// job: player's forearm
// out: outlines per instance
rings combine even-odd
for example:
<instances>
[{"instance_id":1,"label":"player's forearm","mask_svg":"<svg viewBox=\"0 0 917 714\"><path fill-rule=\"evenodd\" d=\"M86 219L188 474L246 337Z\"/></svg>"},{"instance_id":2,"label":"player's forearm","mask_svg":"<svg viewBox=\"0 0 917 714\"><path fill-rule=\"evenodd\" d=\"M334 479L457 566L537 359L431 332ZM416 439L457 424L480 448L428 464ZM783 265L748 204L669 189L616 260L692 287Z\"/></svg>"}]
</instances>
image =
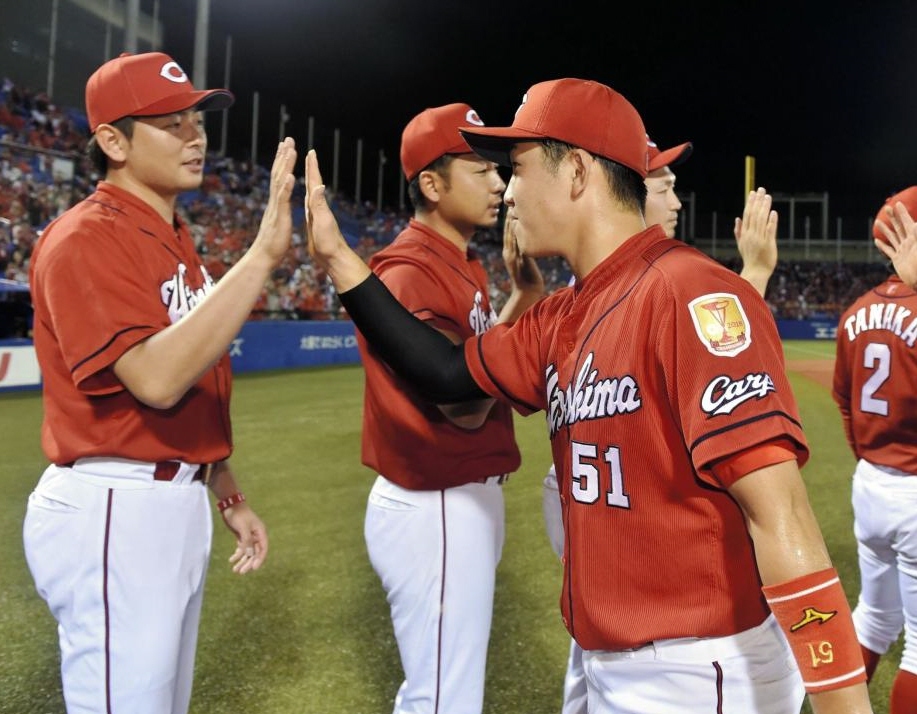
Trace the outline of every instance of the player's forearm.
<instances>
[{"instance_id":1,"label":"player's forearm","mask_svg":"<svg viewBox=\"0 0 917 714\"><path fill-rule=\"evenodd\" d=\"M228 461L224 460L215 464L210 478L209 487L214 496L218 501L229 497L240 492L240 488L236 480Z\"/></svg>"},{"instance_id":2,"label":"player's forearm","mask_svg":"<svg viewBox=\"0 0 917 714\"><path fill-rule=\"evenodd\" d=\"M475 383L468 370L462 345L454 345L449 338L415 317L402 306L374 274L355 287L339 294L342 303L357 327L386 363L433 403L442 404L468 401L488 396Z\"/></svg>"},{"instance_id":3,"label":"player's forearm","mask_svg":"<svg viewBox=\"0 0 917 714\"><path fill-rule=\"evenodd\" d=\"M134 396L149 406L156 408L169 408L178 402L206 371L222 357L248 317L263 288L273 266L270 258L251 250L223 277L202 302L181 319L133 348L119 359L115 366L116 374Z\"/></svg>"},{"instance_id":4,"label":"player's forearm","mask_svg":"<svg viewBox=\"0 0 917 714\"><path fill-rule=\"evenodd\" d=\"M779 583L832 566L830 557L808 499L796 461L786 461L762 468L739 479L730 489L743 511L750 536L754 542L755 554L759 572L764 585Z\"/></svg>"}]
</instances>

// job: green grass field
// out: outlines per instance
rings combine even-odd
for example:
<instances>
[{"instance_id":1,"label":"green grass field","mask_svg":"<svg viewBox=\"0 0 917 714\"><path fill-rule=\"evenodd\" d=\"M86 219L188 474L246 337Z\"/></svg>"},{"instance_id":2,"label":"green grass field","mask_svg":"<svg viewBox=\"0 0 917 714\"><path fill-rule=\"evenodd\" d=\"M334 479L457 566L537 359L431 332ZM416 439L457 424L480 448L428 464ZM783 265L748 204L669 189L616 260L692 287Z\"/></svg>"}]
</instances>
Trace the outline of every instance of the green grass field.
<instances>
[{"instance_id":1,"label":"green grass field","mask_svg":"<svg viewBox=\"0 0 917 714\"><path fill-rule=\"evenodd\" d=\"M207 714L387 714L402 676L383 591L369 564L362 535L365 500L374 475L358 462L363 373L359 367L337 367L236 377L233 407L236 449L232 462L251 504L266 522L271 538L269 559L260 571L241 578L232 574L226 561L233 549L230 533L217 521L200 637L192 711ZM557 606L561 568L548 543L541 516L541 483L550 459L543 414L516 419L523 465L506 486L507 539L498 575L485 704L487 714L554 714L559 711L568 640ZM38 442L41 408L38 392L0 395L0 431L3 435L0 487L4 493L0 513L0 714L55 714L62 713L55 623L34 588L22 552L21 526L27 497L46 464ZM831 396L817 378L790 372L813 453L804 473L813 503L850 598L855 598L858 582L848 487L853 464ZM880 667L871 689L876 713L886 713L889 687L900 653L900 644ZM787 360L831 359L833 343L793 342L786 344Z\"/></svg>"}]
</instances>

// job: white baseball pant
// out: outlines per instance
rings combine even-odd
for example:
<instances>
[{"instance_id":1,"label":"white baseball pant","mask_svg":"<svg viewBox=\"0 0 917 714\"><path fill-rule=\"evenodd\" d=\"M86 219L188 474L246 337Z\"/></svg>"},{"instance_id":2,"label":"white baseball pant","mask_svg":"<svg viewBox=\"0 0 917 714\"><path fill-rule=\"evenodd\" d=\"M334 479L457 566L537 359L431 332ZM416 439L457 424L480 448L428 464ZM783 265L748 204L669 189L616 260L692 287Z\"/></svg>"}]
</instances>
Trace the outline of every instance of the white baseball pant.
<instances>
[{"instance_id":1,"label":"white baseball pant","mask_svg":"<svg viewBox=\"0 0 917 714\"><path fill-rule=\"evenodd\" d=\"M95 714L109 711L136 714L186 714L189 705L202 596L212 540L212 518L206 490L202 483L153 481L153 465L121 460L87 459L70 468L49 466L30 496L23 530L26 559L38 590L58 622L63 692L68 714Z\"/></svg>"},{"instance_id":2,"label":"white baseball pant","mask_svg":"<svg viewBox=\"0 0 917 714\"><path fill-rule=\"evenodd\" d=\"M917 551L917 477L873 464L861 459L857 464L852 483L852 502L854 514L854 533L857 541L861 586L858 602L853 612L854 624L860 643L875 653L884 654L904 629L905 639L900 668L917 675Z\"/></svg>"},{"instance_id":3,"label":"white baseball pant","mask_svg":"<svg viewBox=\"0 0 917 714\"><path fill-rule=\"evenodd\" d=\"M378 475L369 495L364 530L369 557L386 593L405 678L395 698L394 714L481 714L487 653L492 616L496 566L500 559L504 541L504 497L496 476L489 484L473 483L442 490L419 491L405 489Z\"/></svg>"}]
</instances>

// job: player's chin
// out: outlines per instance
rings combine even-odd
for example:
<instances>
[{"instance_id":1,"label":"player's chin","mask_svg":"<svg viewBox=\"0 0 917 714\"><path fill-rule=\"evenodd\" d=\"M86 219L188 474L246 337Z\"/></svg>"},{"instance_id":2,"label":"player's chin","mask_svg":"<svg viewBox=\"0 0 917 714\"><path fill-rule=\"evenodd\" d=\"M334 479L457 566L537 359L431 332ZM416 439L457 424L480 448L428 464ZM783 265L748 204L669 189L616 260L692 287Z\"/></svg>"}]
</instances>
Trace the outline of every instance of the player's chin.
<instances>
[{"instance_id":1,"label":"player's chin","mask_svg":"<svg viewBox=\"0 0 917 714\"><path fill-rule=\"evenodd\" d=\"M181 172L180 183L181 190L193 190L198 188L202 185L203 179L203 171L184 170Z\"/></svg>"}]
</instances>

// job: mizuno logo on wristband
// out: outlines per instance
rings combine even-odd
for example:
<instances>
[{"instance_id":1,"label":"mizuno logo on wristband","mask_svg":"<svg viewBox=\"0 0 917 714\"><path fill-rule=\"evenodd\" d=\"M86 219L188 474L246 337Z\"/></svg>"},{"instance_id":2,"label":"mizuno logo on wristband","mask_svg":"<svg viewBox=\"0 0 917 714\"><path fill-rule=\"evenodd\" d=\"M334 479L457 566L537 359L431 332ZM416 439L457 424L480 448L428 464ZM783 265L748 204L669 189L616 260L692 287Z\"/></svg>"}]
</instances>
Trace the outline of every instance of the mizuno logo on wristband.
<instances>
[{"instance_id":1,"label":"mizuno logo on wristband","mask_svg":"<svg viewBox=\"0 0 917 714\"><path fill-rule=\"evenodd\" d=\"M811 623L816 622L823 624L835 616L838 612L834 611L826 613L811 607L804 608L804 617L798 622L790 627L790 631L794 632Z\"/></svg>"}]
</instances>

